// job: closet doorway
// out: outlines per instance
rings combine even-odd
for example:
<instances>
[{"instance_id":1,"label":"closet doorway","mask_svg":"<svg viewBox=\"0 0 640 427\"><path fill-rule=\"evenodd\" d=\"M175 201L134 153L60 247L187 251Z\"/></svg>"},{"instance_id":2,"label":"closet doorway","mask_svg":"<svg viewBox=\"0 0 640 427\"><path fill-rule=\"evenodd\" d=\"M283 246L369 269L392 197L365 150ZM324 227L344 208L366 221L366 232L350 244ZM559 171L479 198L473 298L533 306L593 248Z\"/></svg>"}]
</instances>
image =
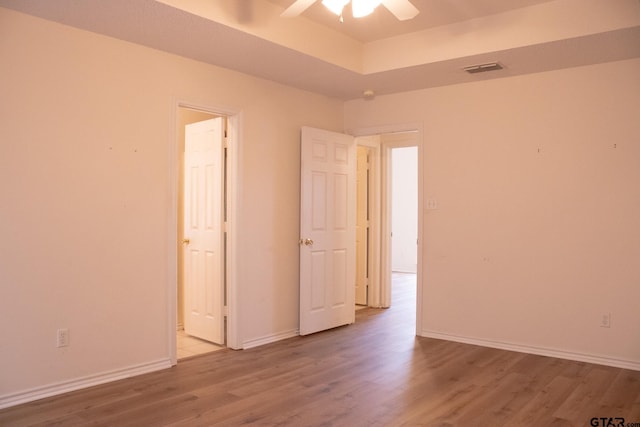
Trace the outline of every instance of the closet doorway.
<instances>
[{"instance_id":1,"label":"closet doorway","mask_svg":"<svg viewBox=\"0 0 640 427\"><path fill-rule=\"evenodd\" d=\"M241 348L241 339L237 323L238 301L237 297L236 238L237 185L239 173L239 134L241 113L223 108L206 107L179 101L176 106L175 125L175 143L172 163L174 170L173 205L175 214L172 227L171 276L176 278L170 290L171 302L168 322L173 364L179 359L227 347L234 349Z\"/></svg>"}]
</instances>

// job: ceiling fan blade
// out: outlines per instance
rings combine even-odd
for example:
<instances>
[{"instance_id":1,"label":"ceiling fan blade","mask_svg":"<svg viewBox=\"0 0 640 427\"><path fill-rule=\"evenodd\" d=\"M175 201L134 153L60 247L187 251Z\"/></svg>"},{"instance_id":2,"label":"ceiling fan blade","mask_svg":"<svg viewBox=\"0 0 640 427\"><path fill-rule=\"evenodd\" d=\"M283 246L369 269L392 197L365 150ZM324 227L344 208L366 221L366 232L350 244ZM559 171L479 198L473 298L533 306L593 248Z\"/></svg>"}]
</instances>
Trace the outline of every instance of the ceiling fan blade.
<instances>
[{"instance_id":1,"label":"ceiling fan blade","mask_svg":"<svg viewBox=\"0 0 640 427\"><path fill-rule=\"evenodd\" d=\"M281 15L283 17L294 17L299 15L312 5L316 0L296 0L293 4L286 9Z\"/></svg>"},{"instance_id":2,"label":"ceiling fan blade","mask_svg":"<svg viewBox=\"0 0 640 427\"><path fill-rule=\"evenodd\" d=\"M399 20L408 20L414 18L420 11L408 0L382 0L382 4Z\"/></svg>"}]
</instances>

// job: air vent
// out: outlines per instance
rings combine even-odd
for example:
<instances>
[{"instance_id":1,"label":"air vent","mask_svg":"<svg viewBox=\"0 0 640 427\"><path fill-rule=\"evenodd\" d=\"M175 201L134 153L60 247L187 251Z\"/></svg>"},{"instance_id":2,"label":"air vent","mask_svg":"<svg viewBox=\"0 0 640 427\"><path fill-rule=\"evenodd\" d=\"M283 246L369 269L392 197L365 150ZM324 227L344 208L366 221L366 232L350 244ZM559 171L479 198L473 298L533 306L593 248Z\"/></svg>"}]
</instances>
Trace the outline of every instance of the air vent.
<instances>
[{"instance_id":1,"label":"air vent","mask_svg":"<svg viewBox=\"0 0 640 427\"><path fill-rule=\"evenodd\" d=\"M492 63L489 63L471 66L463 68L464 71L471 74L486 72L499 70L504 69L502 65L496 62Z\"/></svg>"}]
</instances>

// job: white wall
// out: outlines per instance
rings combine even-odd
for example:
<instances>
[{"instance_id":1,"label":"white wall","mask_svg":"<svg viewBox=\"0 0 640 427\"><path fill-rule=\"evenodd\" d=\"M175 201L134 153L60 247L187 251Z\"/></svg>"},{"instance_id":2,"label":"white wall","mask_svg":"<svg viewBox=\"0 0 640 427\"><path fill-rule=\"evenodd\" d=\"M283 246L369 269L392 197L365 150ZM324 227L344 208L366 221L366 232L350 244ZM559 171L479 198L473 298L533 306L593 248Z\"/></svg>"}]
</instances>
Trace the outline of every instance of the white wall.
<instances>
[{"instance_id":1,"label":"white wall","mask_svg":"<svg viewBox=\"0 0 640 427\"><path fill-rule=\"evenodd\" d=\"M338 131L344 127L342 102L124 42L9 11L0 8L0 204L0 312L3 320L0 325L0 403L20 392L169 359L169 308L169 264L171 225L171 149L175 144L176 106L178 99L204 105L224 105L242 111L239 240L239 291L243 309L239 316L242 339L247 341L294 332L298 326L298 267L299 129L303 124ZM70 328L71 346L60 349L54 347L57 328Z\"/></svg>"},{"instance_id":2,"label":"white wall","mask_svg":"<svg viewBox=\"0 0 640 427\"><path fill-rule=\"evenodd\" d=\"M392 188L391 192L392 216L392 271L396 272L417 273L417 247L418 229L417 218L418 202L417 198L418 192L418 147L400 147L392 149Z\"/></svg>"},{"instance_id":3,"label":"white wall","mask_svg":"<svg viewBox=\"0 0 640 427\"><path fill-rule=\"evenodd\" d=\"M640 139L640 59L378 97L373 101L354 100L345 104L345 128L360 129L396 123L421 122L424 128L424 199L437 199L439 209L424 211L423 292L422 334L587 359L640 368L640 312L637 305L640 300ZM611 313L611 328L600 328L602 313Z\"/></svg>"}]
</instances>

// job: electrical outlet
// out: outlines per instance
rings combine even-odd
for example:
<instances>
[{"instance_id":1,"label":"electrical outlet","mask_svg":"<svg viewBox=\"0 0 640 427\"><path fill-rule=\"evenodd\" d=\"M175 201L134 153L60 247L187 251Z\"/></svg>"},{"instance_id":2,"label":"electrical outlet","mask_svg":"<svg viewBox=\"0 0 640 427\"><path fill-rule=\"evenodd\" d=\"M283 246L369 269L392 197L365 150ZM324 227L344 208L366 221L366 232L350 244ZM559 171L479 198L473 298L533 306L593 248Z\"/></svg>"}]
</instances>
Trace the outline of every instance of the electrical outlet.
<instances>
[{"instance_id":1,"label":"electrical outlet","mask_svg":"<svg viewBox=\"0 0 640 427\"><path fill-rule=\"evenodd\" d=\"M609 313L603 313L601 317L601 320L600 327L606 328L610 328L611 326L611 314Z\"/></svg>"},{"instance_id":2,"label":"electrical outlet","mask_svg":"<svg viewBox=\"0 0 640 427\"><path fill-rule=\"evenodd\" d=\"M58 329L57 332L57 347L65 347L69 345L69 330L66 328L62 329Z\"/></svg>"}]
</instances>

